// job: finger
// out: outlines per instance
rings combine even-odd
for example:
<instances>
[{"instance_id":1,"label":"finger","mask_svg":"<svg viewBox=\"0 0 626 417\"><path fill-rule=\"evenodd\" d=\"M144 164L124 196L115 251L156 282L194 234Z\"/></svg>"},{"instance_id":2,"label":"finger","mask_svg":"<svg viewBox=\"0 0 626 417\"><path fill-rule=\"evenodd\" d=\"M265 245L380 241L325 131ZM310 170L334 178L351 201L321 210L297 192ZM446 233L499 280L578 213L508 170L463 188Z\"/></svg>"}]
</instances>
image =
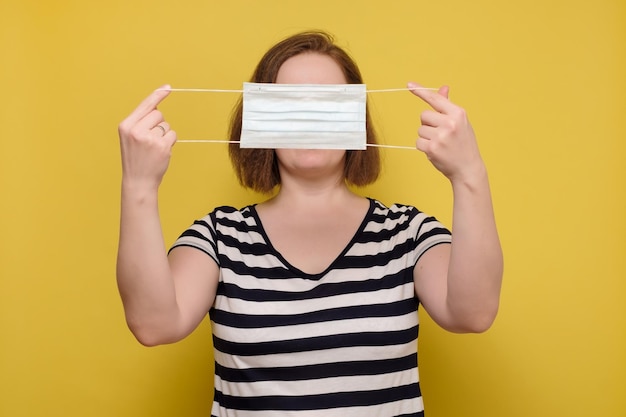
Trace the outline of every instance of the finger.
<instances>
[{"instance_id":1,"label":"finger","mask_svg":"<svg viewBox=\"0 0 626 417\"><path fill-rule=\"evenodd\" d=\"M168 132L170 130L169 125L166 121L163 121L159 123L151 130L155 132L160 136L165 136Z\"/></svg>"},{"instance_id":2,"label":"finger","mask_svg":"<svg viewBox=\"0 0 626 417\"><path fill-rule=\"evenodd\" d=\"M177 135L175 131L174 130L170 130L163 136L162 140L171 147L173 147L177 140Z\"/></svg>"},{"instance_id":3,"label":"finger","mask_svg":"<svg viewBox=\"0 0 626 417\"><path fill-rule=\"evenodd\" d=\"M437 139L438 132L439 132L437 128L429 126L422 125L418 130L418 134L421 138L429 140Z\"/></svg>"},{"instance_id":4,"label":"finger","mask_svg":"<svg viewBox=\"0 0 626 417\"><path fill-rule=\"evenodd\" d=\"M447 95L450 89L446 86L442 87L436 92L425 88L419 84L414 82L409 82L407 86L411 93L420 98L435 110L442 113L447 114L453 110L456 106L447 99ZM440 93L442 92L446 95Z\"/></svg>"},{"instance_id":5,"label":"finger","mask_svg":"<svg viewBox=\"0 0 626 417\"><path fill-rule=\"evenodd\" d=\"M429 110L425 110L427 111L422 112L420 116L420 120L422 125L432 126L434 127L442 125L444 123L447 116L435 111Z\"/></svg>"},{"instance_id":6,"label":"finger","mask_svg":"<svg viewBox=\"0 0 626 417\"><path fill-rule=\"evenodd\" d=\"M126 120L129 124L133 125L146 116L151 112L156 109L159 104L170 94L170 85L164 85L154 91L140 103L136 109L132 112Z\"/></svg>"},{"instance_id":7,"label":"finger","mask_svg":"<svg viewBox=\"0 0 626 417\"><path fill-rule=\"evenodd\" d=\"M167 132L164 127L160 124L158 124L150 131L154 132L157 136L161 137L165 136L165 135Z\"/></svg>"},{"instance_id":8,"label":"finger","mask_svg":"<svg viewBox=\"0 0 626 417\"><path fill-rule=\"evenodd\" d=\"M166 134L169 130L170 131L171 128L168 122L167 121L163 121L158 125L162 126Z\"/></svg>"},{"instance_id":9,"label":"finger","mask_svg":"<svg viewBox=\"0 0 626 417\"><path fill-rule=\"evenodd\" d=\"M158 110L154 109L146 115L140 120L135 124L135 128L139 131L149 130L153 130L156 126L164 122L164 118L162 113Z\"/></svg>"},{"instance_id":10,"label":"finger","mask_svg":"<svg viewBox=\"0 0 626 417\"><path fill-rule=\"evenodd\" d=\"M416 141L416 147L419 151L424 152L428 157L428 154L430 146L430 141L420 136Z\"/></svg>"},{"instance_id":11,"label":"finger","mask_svg":"<svg viewBox=\"0 0 626 417\"><path fill-rule=\"evenodd\" d=\"M159 127L155 131L155 127L164 121L162 113L158 110L153 110L135 124L131 125L127 119L119 125L120 140L127 140L124 138L133 138L136 140L143 140L157 137L161 137L163 133Z\"/></svg>"}]
</instances>

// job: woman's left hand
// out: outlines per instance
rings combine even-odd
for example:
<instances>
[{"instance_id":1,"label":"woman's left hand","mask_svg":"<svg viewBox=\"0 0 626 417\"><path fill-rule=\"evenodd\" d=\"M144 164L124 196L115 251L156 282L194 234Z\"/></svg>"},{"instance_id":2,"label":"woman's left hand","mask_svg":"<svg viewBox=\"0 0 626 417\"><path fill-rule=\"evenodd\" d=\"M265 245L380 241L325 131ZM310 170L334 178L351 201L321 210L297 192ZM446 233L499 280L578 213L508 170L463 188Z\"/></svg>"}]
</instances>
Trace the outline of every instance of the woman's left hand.
<instances>
[{"instance_id":1,"label":"woman's left hand","mask_svg":"<svg viewBox=\"0 0 626 417\"><path fill-rule=\"evenodd\" d=\"M434 166L452 182L470 180L474 175L484 172L484 165L478 147L474 132L464 109L454 104L448 99L449 87L443 86L437 92L427 89L416 83L412 82L407 84L411 92L431 106L432 110L423 111L421 115L421 125L418 130L418 138L416 142L416 148L424 153Z\"/></svg>"}]
</instances>

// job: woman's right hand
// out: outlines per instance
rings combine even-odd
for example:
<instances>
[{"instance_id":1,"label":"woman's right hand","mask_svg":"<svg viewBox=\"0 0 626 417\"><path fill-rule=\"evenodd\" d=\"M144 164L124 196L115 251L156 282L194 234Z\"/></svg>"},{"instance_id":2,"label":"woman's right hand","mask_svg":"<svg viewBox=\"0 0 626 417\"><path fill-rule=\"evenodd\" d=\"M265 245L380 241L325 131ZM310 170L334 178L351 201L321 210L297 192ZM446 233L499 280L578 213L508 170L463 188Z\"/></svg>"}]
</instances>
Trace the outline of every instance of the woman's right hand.
<instances>
[{"instance_id":1,"label":"woman's right hand","mask_svg":"<svg viewBox=\"0 0 626 417\"><path fill-rule=\"evenodd\" d=\"M170 127L157 107L169 94L170 85L165 85L152 93L124 120L120 124L118 128L122 158L123 181L136 186L154 190L158 189L169 163L172 148L176 141L176 133Z\"/></svg>"}]
</instances>

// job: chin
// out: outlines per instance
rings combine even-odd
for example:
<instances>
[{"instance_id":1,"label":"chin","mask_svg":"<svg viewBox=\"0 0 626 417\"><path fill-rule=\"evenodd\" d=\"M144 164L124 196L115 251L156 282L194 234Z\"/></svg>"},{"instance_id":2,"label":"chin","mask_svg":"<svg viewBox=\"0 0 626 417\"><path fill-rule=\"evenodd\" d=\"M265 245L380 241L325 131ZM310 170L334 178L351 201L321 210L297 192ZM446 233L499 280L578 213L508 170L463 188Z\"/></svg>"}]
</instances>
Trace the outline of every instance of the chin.
<instances>
[{"instance_id":1,"label":"chin","mask_svg":"<svg viewBox=\"0 0 626 417\"><path fill-rule=\"evenodd\" d=\"M281 160L293 159L306 160L333 161L339 161L344 159L346 151L345 150L323 149L277 149L276 151L277 157Z\"/></svg>"},{"instance_id":2,"label":"chin","mask_svg":"<svg viewBox=\"0 0 626 417\"><path fill-rule=\"evenodd\" d=\"M328 169L334 167L343 169L345 162L345 150L311 149L277 149L276 154L281 164L304 170Z\"/></svg>"}]
</instances>

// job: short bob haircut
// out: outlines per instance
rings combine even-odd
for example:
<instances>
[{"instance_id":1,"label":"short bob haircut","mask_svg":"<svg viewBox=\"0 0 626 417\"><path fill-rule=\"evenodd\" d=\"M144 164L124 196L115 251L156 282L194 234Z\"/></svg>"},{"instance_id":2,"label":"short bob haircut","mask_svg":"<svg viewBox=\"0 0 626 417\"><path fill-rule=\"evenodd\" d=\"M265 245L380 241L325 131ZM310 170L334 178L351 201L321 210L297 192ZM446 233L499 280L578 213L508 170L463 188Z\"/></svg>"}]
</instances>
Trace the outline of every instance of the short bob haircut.
<instances>
[{"instance_id":1,"label":"short bob haircut","mask_svg":"<svg viewBox=\"0 0 626 417\"><path fill-rule=\"evenodd\" d=\"M304 53L316 53L330 56L342 69L348 84L363 84L363 79L356 64L346 51L336 45L331 34L319 31L300 33L287 38L270 48L262 58L254 71L251 82L262 83L275 83L279 69L283 63L292 57ZM281 182L276 155L274 149L260 149L240 148L239 143L230 143L229 154L236 174L242 186L263 193L269 193ZM369 147L365 150L346 150L344 177L347 183L356 186L364 186L372 183L378 178L381 167L379 151L377 147ZM243 98L240 98L232 113L229 129L229 140L240 141L242 125ZM377 139L369 114L366 108L366 143L377 144Z\"/></svg>"}]
</instances>

